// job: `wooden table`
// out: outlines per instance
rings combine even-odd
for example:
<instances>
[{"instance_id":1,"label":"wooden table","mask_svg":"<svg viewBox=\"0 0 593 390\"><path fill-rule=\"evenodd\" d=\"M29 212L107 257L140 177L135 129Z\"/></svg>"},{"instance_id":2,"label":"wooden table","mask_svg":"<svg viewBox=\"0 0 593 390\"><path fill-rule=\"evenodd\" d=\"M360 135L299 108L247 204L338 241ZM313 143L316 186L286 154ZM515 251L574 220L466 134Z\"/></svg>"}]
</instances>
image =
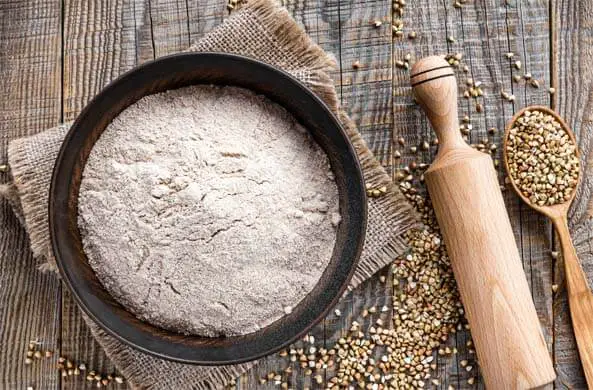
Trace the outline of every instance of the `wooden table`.
<instances>
[{"instance_id":1,"label":"wooden table","mask_svg":"<svg viewBox=\"0 0 593 390\"><path fill-rule=\"evenodd\" d=\"M415 158L407 151L400 161L394 157L400 135L416 145L431 134L428 124L411 97L407 71L394 66L408 51L414 58L437 53L462 53L470 71L467 76L483 82L483 113L477 113L471 101L460 98L460 115L470 115L474 129L470 137L473 143L483 138L490 127L500 130L515 111L527 104L552 105L574 127L585 157L589 155L593 122L591 107L593 55L593 0L472 0L456 9L453 0L408 0L403 19L406 32L417 31L416 40L391 36L391 0L284 0L291 14L324 49L334 54L340 69L333 74L341 100L378 158L394 175L398 166ZM113 78L140 63L182 50L227 18L226 1L166 0L0 0L0 163L6 160L6 145L12 137L36 132L73 119L91 97ZM40 273L28 249L27 239L22 229L0 230L0 389L24 389L31 384L36 389L81 389L85 386L82 380L63 380L49 361L25 367L24 357L28 340L39 339L50 349L102 371L114 370L112 365L90 335L73 300L54 275ZM556 247L550 223L524 205L508 190L505 196L540 319L558 374L555 388L584 389L585 384L579 365L566 304L561 263L551 260L550 251ZM372 280L342 304L342 322L328 321L316 329L317 340L323 339L333 327L342 326L365 305L390 301L390 288ZM441 387L469 388L467 374L458 362L466 358L463 351L457 359L439 359L438 375L443 379ZM572 228L583 230L589 217L587 195L572 212ZM239 388L259 388L256 377L281 364L272 357L259 371L239 380ZM577 243L589 275L593 275L593 260L587 239L578 239ZM539 89L512 82L512 76L526 71L541 81ZM4 201L0 209L1 227L15 218ZM515 70L504 54L511 50L522 63L522 71ZM448 345L464 345L468 334L457 334ZM500 98L501 89L517 96L514 104ZM378 29L371 25L376 18L384 22ZM552 284L560 285L558 294L552 293ZM359 60L362 68L355 70L351 64ZM550 97L548 87L556 87L556 94ZM583 192L588 195L590 182L586 181ZM589 237L581 231L579 237Z\"/></svg>"}]
</instances>

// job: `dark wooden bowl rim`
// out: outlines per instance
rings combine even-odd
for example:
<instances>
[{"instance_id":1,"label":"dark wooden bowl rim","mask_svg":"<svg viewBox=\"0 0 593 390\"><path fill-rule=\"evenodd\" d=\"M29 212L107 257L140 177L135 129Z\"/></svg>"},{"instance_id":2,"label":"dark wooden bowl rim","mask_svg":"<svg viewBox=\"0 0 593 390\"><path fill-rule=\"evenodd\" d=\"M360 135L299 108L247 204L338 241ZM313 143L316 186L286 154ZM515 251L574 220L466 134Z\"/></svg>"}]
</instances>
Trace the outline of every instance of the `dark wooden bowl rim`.
<instances>
[{"instance_id":1,"label":"dark wooden bowl rim","mask_svg":"<svg viewBox=\"0 0 593 390\"><path fill-rule=\"evenodd\" d=\"M126 73L105 87L82 111L67 134L60 150L53 172L49 197L49 225L52 248L63 280L84 312L105 331L127 345L154 356L178 362L206 365L234 364L254 360L280 350L303 336L328 313L345 291L355 268L363 246L366 226L366 197L362 171L353 147L339 121L319 98L303 84L287 73L258 61L235 55L215 53L184 53L161 58L144 64ZM328 155L339 191L342 220L337 231L337 239L332 258L315 288L289 314L260 331L239 337L213 338L186 336L159 328L139 320L115 301L103 287L89 265L83 250L77 224L77 198L84 164L95 141L115 116L128 106L144 96L193 84L233 85L249 89L264 95L285 107L313 136Z\"/></svg>"}]
</instances>

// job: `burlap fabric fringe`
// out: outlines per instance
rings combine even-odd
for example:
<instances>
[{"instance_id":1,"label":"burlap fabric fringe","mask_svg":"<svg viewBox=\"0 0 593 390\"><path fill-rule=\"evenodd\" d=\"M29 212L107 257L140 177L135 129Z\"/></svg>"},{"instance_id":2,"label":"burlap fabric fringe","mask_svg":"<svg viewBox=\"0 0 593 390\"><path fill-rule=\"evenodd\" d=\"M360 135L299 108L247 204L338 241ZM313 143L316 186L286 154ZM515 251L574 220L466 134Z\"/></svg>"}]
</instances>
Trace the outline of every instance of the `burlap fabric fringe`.
<instances>
[{"instance_id":1,"label":"burlap fabric fringe","mask_svg":"<svg viewBox=\"0 0 593 390\"><path fill-rule=\"evenodd\" d=\"M328 73L336 64L318 45L314 44L302 29L295 23L286 10L278 6L271 0L255 0L249 2L221 25L192 46L187 50L235 53L255 58L287 71L302 81L322 99L342 121L358 154L363 167L365 180L374 188L386 186L389 191L382 197L369 199L367 236L360 262L351 281L352 289L388 264L404 250L406 244L403 236L406 231L416 225L417 219L414 211L373 156L348 116L340 109L334 85ZM64 136L69 128L69 124L64 124L33 136L14 140L9 144L8 157L13 181L0 187L0 194L9 200L29 234L33 253L42 261L41 269L56 270L55 262L50 247L47 219L48 189L54 162ZM257 362L236 365L215 367L201 367L170 362L150 356L127 346L108 335L89 319L85 318L95 337L122 373L135 388L156 389L211 389L223 387L233 378L252 368Z\"/></svg>"}]
</instances>

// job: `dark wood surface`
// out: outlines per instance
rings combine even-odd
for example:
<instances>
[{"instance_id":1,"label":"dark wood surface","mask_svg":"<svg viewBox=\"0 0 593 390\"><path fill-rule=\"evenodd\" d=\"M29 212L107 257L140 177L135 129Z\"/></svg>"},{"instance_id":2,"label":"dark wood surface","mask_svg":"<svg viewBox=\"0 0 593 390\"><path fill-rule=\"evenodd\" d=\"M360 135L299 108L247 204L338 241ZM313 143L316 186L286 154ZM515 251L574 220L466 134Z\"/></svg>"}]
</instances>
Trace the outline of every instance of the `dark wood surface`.
<instances>
[{"instance_id":1,"label":"dark wood surface","mask_svg":"<svg viewBox=\"0 0 593 390\"><path fill-rule=\"evenodd\" d=\"M412 100L407 71L394 66L408 51L415 58L431 54L461 52L473 78L483 82L485 112L477 114L472 103L460 99L460 115L470 115L474 129L470 138L474 142L484 137L488 128L497 127L499 137L507 120L525 104L553 105L574 129L584 156L590 156L593 120L591 112L593 0L470 0L461 8L455 8L452 0L408 0L403 19L406 32L417 31L417 39L391 38L391 0L283 0L292 15L324 49L334 54L340 67L333 75L340 97L380 161L395 175L397 166L417 158L406 152L401 160L393 158L400 135L415 144L432 135L426 120ZM81 0L45 1L0 0L0 163L5 159L7 141L17 136L38 132L63 120L73 119L87 101L113 78L143 61L181 50L228 17L225 0L208 1L196 0ZM31 384L37 389L83 389L82 382L62 381L51 364L23 365L27 341L37 337L49 347L107 373L114 368L90 336L71 298L53 276L39 273L27 247L27 239L6 203L1 203L0 222L9 228L0 231L0 389L22 389ZM558 378L553 387L561 389L586 389L579 363L564 293L562 264L549 256L555 245L552 229L546 219L523 205L512 191L505 191L505 199L549 349L554 357ZM314 333L318 340L331 338L366 306L391 301L391 286L373 279L341 303L342 318L328 318ZM593 257L589 255L587 220L591 214L588 199L590 192L587 182L571 215L571 227L578 235L576 245L589 275L593 275ZM473 387L466 384L468 375L458 363L469 356L461 349L457 359L439 359L438 372L445 390L450 382L456 389ZM260 388L256 378L279 367L279 360L274 357L266 360L258 370L239 380L240 388ZM512 82L512 75L530 71L542 84L539 89ZM522 62L521 72L512 68L504 53L512 50ZM468 336L462 331L447 342L451 345L463 346ZM501 89L517 96L513 104L500 99ZM385 21L380 29L370 25L375 18ZM551 84L557 89L552 99L547 91ZM356 60L363 66L358 70L351 69ZM559 284L559 293L552 293L552 284ZM15 247L20 256L7 256ZM311 379L293 378L304 385ZM423 152L422 159L429 160L430 156ZM450 34L456 42L445 39Z\"/></svg>"}]
</instances>

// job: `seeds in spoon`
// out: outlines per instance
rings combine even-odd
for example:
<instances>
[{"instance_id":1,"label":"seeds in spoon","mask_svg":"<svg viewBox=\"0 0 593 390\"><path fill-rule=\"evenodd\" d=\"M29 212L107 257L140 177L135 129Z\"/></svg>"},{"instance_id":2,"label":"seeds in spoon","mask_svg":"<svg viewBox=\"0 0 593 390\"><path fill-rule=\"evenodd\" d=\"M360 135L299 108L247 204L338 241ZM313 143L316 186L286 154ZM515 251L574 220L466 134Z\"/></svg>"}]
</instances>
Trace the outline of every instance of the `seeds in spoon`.
<instances>
[{"instance_id":1,"label":"seeds in spoon","mask_svg":"<svg viewBox=\"0 0 593 390\"><path fill-rule=\"evenodd\" d=\"M509 174L512 180L523 195L533 204L540 206L549 206L569 201L578 183L580 165L577 153L577 147L572 139L559 122L551 115L541 111L535 110L525 112L517 118L509 132L507 141L506 152Z\"/></svg>"}]
</instances>

